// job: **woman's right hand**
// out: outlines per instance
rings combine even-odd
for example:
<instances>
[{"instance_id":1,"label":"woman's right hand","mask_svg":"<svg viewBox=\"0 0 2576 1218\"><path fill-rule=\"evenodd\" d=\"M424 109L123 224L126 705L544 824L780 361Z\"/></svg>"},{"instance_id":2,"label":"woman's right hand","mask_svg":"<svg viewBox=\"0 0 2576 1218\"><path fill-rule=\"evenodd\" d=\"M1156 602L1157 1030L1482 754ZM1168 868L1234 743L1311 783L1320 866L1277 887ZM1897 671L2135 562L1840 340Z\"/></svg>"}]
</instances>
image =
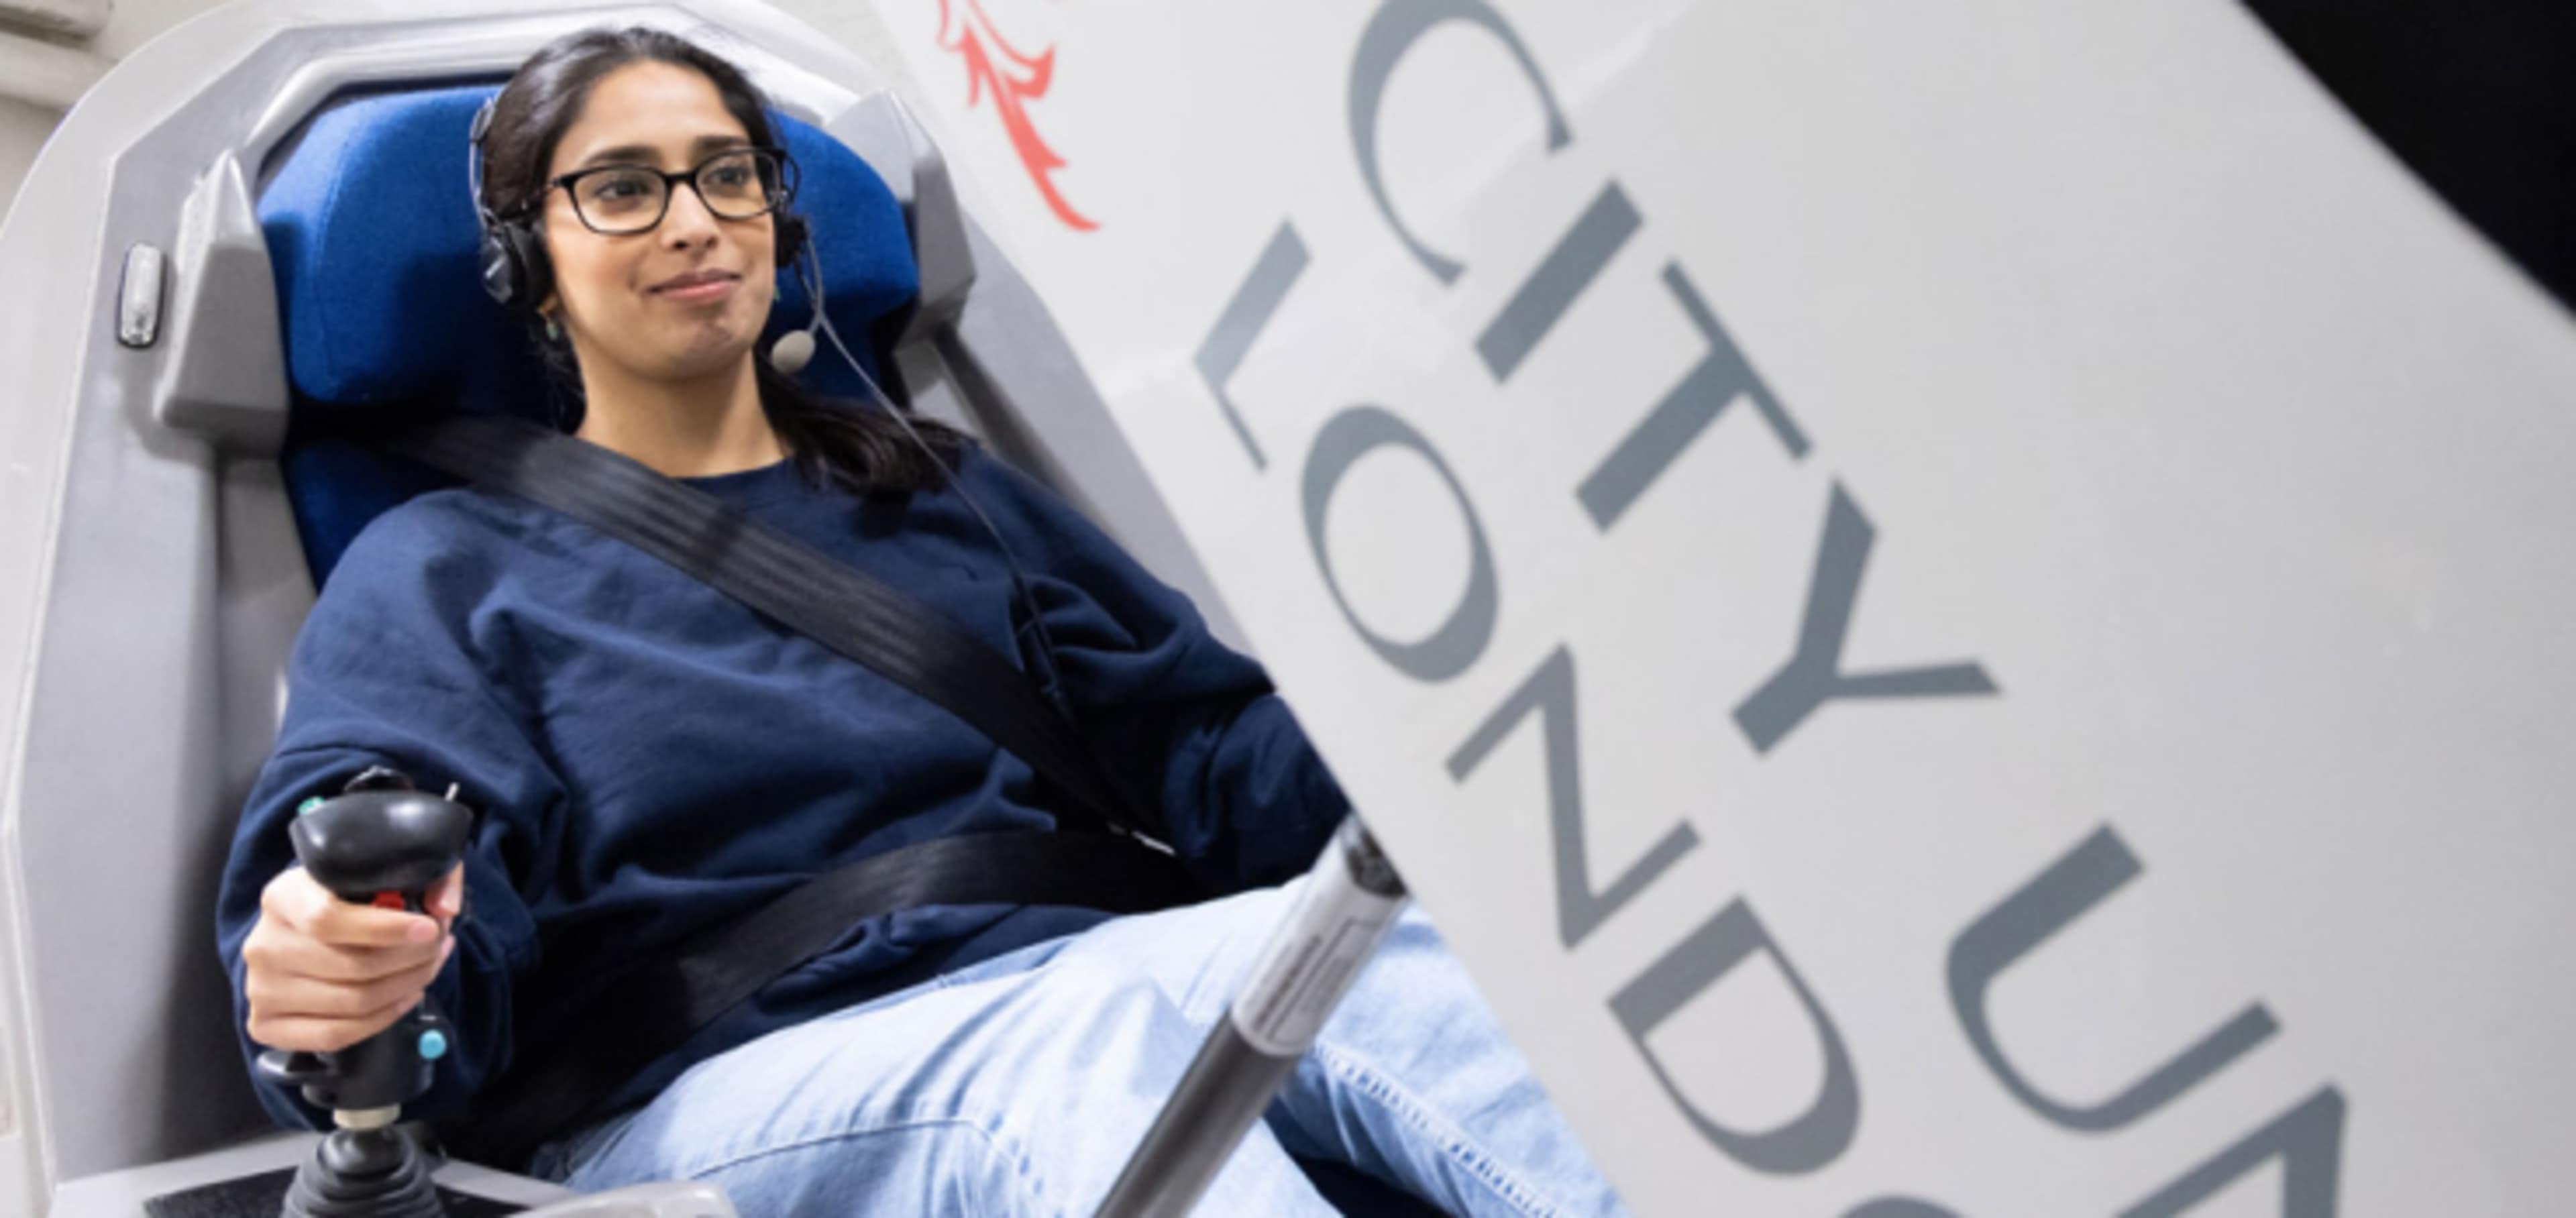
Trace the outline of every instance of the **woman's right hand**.
<instances>
[{"instance_id":1,"label":"woman's right hand","mask_svg":"<svg viewBox=\"0 0 2576 1218\"><path fill-rule=\"evenodd\" d=\"M449 927L462 910L462 864L430 891L427 915L341 901L300 867L287 868L263 889L260 916L243 947L249 1035L255 1043L278 1049L324 1052L346 1048L386 1028L417 1004L455 946Z\"/></svg>"}]
</instances>

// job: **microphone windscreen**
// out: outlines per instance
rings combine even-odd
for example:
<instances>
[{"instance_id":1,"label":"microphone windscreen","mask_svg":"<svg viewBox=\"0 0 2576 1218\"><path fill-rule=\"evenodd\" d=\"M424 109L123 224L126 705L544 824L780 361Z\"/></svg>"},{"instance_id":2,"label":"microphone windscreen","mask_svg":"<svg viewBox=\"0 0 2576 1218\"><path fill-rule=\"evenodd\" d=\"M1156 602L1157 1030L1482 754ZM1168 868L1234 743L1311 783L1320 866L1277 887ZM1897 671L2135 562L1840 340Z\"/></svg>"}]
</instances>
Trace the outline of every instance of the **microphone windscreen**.
<instances>
[{"instance_id":1,"label":"microphone windscreen","mask_svg":"<svg viewBox=\"0 0 2576 1218\"><path fill-rule=\"evenodd\" d=\"M811 361L816 349L816 343L811 331L795 330L781 337L771 348L770 361L781 372L792 375L798 373Z\"/></svg>"}]
</instances>

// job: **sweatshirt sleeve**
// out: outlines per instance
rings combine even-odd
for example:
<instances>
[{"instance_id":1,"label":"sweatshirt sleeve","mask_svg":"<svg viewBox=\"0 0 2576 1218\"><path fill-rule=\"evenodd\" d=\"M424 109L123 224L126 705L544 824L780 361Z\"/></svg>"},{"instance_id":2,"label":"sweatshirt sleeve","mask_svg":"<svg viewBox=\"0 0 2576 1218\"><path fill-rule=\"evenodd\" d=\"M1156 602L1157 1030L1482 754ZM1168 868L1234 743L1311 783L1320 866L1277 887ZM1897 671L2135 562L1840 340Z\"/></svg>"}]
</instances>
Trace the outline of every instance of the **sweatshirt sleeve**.
<instances>
[{"instance_id":1,"label":"sweatshirt sleeve","mask_svg":"<svg viewBox=\"0 0 2576 1218\"><path fill-rule=\"evenodd\" d=\"M1159 580L1076 509L996 459L976 452L961 467L968 491L991 512L1029 573L1032 596L1047 627L1077 727L1133 805L1159 815L1165 839L1202 880L1224 890L1280 882L1308 870L1349 808L1346 798L1259 664L1218 642L1188 598Z\"/></svg>"},{"instance_id":2,"label":"sweatshirt sleeve","mask_svg":"<svg viewBox=\"0 0 2576 1218\"><path fill-rule=\"evenodd\" d=\"M430 988L430 999L455 1028L452 1052L438 1063L433 1090L406 1108L406 1117L446 1119L510 1060L512 983L537 963L530 877L545 874L543 858L565 799L562 786L532 741L532 733L479 663L473 643L474 611L493 574L489 558L443 534L435 518L402 509L377 520L350 548L305 623L290 659L287 707L274 751L256 780L233 840L218 894L217 943L233 988L234 1025L261 1102L282 1125L326 1128L329 1115L305 1102L296 1089L260 1078L254 1064L261 1047L248 1040L242 947L259 916L262 888L295 860L286 827L305 798L337 794L347 781L374 764L397 768L421 790L444 793L452 783L477 818L467 849L464 914L456 923L457 949Z\"/></svg>"}]
</instances>

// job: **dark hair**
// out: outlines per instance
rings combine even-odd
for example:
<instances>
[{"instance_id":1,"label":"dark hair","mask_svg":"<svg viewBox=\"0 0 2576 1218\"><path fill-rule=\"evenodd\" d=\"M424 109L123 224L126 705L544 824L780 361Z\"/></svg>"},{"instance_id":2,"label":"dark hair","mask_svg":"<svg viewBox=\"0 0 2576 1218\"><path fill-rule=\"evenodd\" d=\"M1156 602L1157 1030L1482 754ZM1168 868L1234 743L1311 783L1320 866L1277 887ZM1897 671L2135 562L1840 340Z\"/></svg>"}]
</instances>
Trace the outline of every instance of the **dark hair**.
<instances>
[{"instance_id":1,"label":"dark hair","mask_svg":"<svg viewBox=\"0 0 2576 1218\"><path fill-rule=\"evenodd\" d=\"M644 27L586 29L551 41L525 61L499 93L482 146L482 205L493 214L508 216L540 198L558 144L601 78L628 64L652 60L692 69L708 78L754 145L783 146L771 122L767 98L734 64L674 34ZM934 461L903 433L903 424L872 405L824 398L754 354L755 376L764 413L807 477L819 483L833 480L859 492L916 490L938 485L946 475L942 462L953 462L972 443L966 436L931 419L913 419L911 425L939 458ZM586 408L578 366L568 338L548 336L542 319L531 310L527 319L555 397L558 426L576 428Z\"/></svg>"}]
</instances>

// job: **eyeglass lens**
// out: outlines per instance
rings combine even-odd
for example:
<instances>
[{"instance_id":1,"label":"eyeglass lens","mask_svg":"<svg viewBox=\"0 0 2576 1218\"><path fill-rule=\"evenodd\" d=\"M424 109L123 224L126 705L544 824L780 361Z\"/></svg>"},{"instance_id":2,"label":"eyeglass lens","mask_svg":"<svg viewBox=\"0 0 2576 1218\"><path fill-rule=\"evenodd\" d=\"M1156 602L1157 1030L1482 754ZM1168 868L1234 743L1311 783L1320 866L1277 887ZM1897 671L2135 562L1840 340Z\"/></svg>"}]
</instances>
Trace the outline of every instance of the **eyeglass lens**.
<instances>
[{"instance_id":1,"label":"eyeglass lens","mask_svg":"<svg viewBox=\"0 0 2576 1218\"><path fill-rule=\"evenodd\" d=\"M670 182L660 172L639 167L618 167L587 174L574 183L573 197L585 222L604 232L637 232L657 226L667 207ZM747 149L721 154L697 166L690 178L709 211L725 219L749 219L772 209L779 175L775 158L765 151Z\"/></svg>"}]
</instances>

